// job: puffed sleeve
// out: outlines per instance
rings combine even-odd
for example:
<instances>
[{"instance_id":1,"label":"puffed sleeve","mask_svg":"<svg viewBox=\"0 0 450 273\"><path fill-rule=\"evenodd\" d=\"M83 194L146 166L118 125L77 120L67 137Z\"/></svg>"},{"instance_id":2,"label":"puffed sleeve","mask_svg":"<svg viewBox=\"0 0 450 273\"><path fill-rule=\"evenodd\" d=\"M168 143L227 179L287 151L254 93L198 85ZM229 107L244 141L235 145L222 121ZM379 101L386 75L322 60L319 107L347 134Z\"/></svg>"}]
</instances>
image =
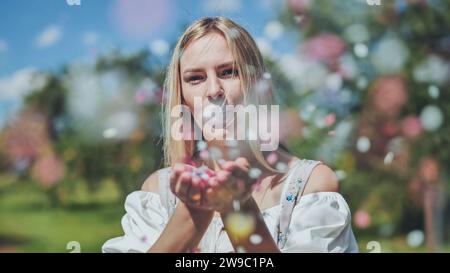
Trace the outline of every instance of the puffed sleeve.
<instances>
[{"instance_id":1,"label":"puffed sleeve","mask_svg":"<svg viewBox=\"0 0 450 273\"><path fill-rule=\"evenodd\" d=\"M136 191L128 195L125 202L125 208L126 214L122 217L121 224L123 229L124 235L119 237L113 238L105 242L102 248L102 252L106 253L113 252L147 252L161 234L168 220L168 213L166 208L162 205L160 197L157 193L140 191Z\"/></svg>"},{"instance_id":2,"label":"puffed sleeve","mask_svg":"<svg viewBox=\"0 0 450 273\"><path fill-rule=\"evenodd\" d=\"M351 215L350 210L345 200L339 193L332 192L311 193L301 197L300 202L294 207L291 220L288 231L286 243L281 250L283 252L358 252L358 247L351 226Z\"/></svg>"}]
</instances>

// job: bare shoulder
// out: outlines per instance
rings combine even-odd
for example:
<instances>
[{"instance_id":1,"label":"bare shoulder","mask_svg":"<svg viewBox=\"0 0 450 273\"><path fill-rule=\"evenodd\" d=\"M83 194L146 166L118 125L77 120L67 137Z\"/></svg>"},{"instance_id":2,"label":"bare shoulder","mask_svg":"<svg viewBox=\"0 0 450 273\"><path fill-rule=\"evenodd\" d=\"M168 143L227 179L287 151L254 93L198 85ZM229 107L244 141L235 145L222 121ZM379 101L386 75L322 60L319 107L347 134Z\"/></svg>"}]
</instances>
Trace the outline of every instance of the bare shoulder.
<instances>
[{"instance_id":1,"label":"bare shoulder","mask_svg":"<svg viewBox=\"0 0 450 273\"><path fill-rule=\"evenodd\" d=\"M304 194L312 193L317 192L337 192L339 188L339 185L337 177L335 173L331 168L324 164L318 164L313 170L309 178L304 190Z\"/></svg>"},{"instance_id":2,"label":"bare shoulder","mask_svg":"<svg viewBox=\"0 0 450 273\"><path fill-rule=\"evenodd\" d=\"M142 186L141 189L143 191L153 192L158 193L159 185L159 170L157 170L147 177Z\"/></svg>"}]
</instances>

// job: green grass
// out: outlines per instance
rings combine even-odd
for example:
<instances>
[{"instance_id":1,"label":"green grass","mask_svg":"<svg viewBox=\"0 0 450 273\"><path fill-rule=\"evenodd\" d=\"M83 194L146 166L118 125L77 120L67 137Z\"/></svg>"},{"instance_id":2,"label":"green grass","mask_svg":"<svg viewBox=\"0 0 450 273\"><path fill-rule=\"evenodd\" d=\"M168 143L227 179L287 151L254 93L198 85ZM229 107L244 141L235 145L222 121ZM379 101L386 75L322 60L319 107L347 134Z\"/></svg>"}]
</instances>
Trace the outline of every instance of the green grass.
<instances>
[{"instance_id":1,"label":"green grass","mask_svg":"<svg viewBox=\"0 0 450 273\"><path fill-rule=\"evenodd\" d=\"M104 187L94 194L90 194L83 186L79 186L72 194L71 198L67 198L66 204L62 207L51 208L47 195L30 182L22 183L4 189L0 196L0 251L35 252L70 252L66 247L68 242L75 241L80 243L82 252L101 252L101 246L107 239L117 236L121 233L120 219L124 212L120 196L112 183L105 183ZM73 199L79 200L74 203Z\"/></svg>"},{"instance_id":2,"label":"green grass","mask_svg":"<svg viewBox=\"0 0 450 273\"><path fill-rule=\"evenodd\" d=\"M66 247L69 241L76 241L80 243L82 252L100 252L102 244L108 239L118 236L122 233L120 220L124 212L123 199L113 181L104 181L101 188L94 193L90 192L82 182L72 182L73 184L63 185L61 194L63 206L52 207L47 194L31 181L17 181L12 177L0 175L0 252L71 252ZM393 238L381 239L376 236L357 236L359 231L355 230L360 251L364 253L371 252L367 247L367 243L371 241L379 241L382 252L426 252L426 247L411 248L406 242L405 236L397 236ZM442 252L450 252L450 245L438 250Z\"/></svg>"}]
</instances>

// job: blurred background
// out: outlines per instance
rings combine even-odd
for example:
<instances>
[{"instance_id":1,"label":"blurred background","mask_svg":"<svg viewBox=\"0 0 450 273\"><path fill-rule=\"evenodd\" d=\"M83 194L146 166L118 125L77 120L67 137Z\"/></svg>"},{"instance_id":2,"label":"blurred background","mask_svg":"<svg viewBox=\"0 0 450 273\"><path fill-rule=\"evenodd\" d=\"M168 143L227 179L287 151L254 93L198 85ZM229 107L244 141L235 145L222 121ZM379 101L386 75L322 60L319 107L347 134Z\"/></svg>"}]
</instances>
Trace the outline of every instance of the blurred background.
<instances>
[{"instance_id":1,"label":"blurred background","mask_svg":"<svg viewBox=\"0 0 450 273\"><path fill-rule=\"evenodd\" d=\"M39 0L2 0L0 8L0 252L99 252L104 241L121 234L120 219L124 212L123 204L126 194L138 189L149 174L162 166L160 107L164 101L161 88L166 67L177 38L189 23L202 16L225 15L244 26L255 38L269 68L276 96L283 109L282 118L289 126L281 133L289 147L298 157L323 160L335 170L340 182L340 188L353 213L353 228L362 252L450 252L450 152L450 0L209 0Z\"/></svg>"}]
</instances>

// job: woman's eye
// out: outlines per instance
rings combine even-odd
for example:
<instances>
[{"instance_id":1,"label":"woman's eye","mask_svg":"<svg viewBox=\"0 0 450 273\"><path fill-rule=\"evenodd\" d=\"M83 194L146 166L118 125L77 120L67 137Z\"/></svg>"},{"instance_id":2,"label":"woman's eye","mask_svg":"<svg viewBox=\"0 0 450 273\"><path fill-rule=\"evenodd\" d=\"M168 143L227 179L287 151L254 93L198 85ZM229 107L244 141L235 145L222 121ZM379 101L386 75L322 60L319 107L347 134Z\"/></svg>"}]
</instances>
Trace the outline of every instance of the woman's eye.
<instances>
[{"instance_id":1,"label":"woman's eye","mask_svg":"<svg viewBox=\"0 0 450 273\"><path fill-rule=\"evenodd\" d=\"M200 82L202 79L203 81L203 76L194 75L196 76L192 76L188 77L187 81L191 84L196 84Z\"/></svg>"},{"instance_id":2,"label":"woman's eye","mask_svg":"<svg viewBox=\"0 0 450 273\"><path fill-rule=\"evenodd\" d=\"M226 69L222 71L221 76L227 78L235 77L238 76L238 71L235 69L233 69L229 68L231 69Z\"/></svg>"}]
</instances>

